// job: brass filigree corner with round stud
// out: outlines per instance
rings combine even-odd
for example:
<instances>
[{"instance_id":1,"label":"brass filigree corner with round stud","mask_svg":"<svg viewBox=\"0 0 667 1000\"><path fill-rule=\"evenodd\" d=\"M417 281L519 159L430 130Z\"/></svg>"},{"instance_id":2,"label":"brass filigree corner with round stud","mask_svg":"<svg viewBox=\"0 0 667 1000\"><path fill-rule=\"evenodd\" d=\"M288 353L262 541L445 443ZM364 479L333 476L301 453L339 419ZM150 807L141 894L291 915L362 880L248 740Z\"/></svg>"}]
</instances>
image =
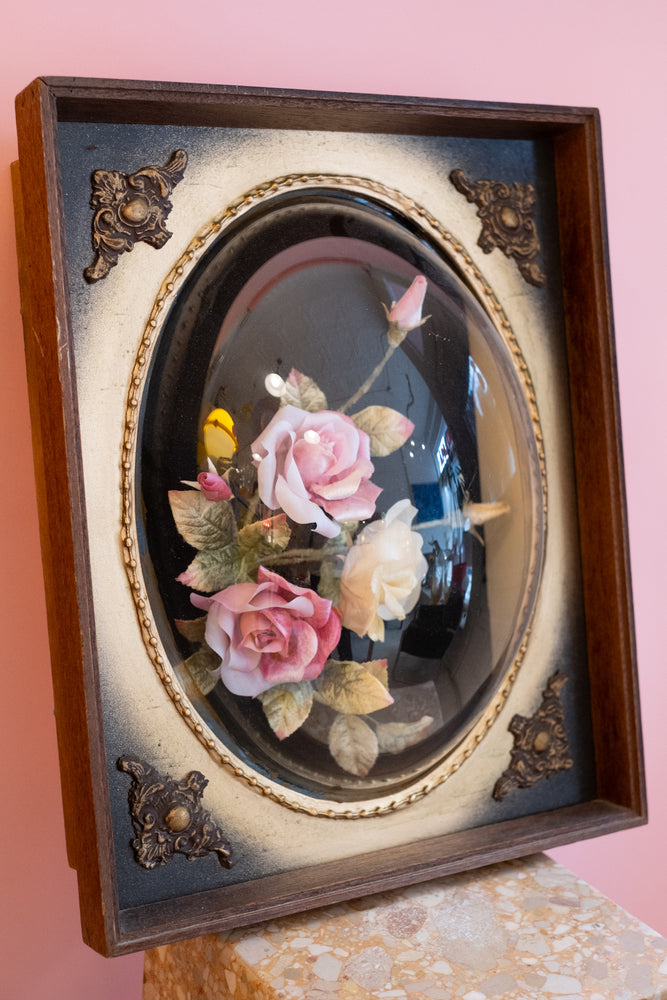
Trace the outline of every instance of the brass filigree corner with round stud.
<instances>
[{"instance_id":1,"label":"brass filigree corner with round stud","mask_svg":"<svg viewBox=\"0 0 667 1000\"><path fill-rule=\"evenodd\" d=\"M515 259L520 272L527 282L537 287L545 285L546 277L537 264L536 258L540 250L540 242L533 216L535 201L535 190L533 185L516 183L508 184L500 181L486 180L470 181L461 169L455 169L450 174L450 179L455 188L471 202L476 204L478 209L477 215L482 220L482 230L477 243L486 254L498 247L507 256Z\"/></svg>"},{"instance_id":2,"label":"brass filigree corner with round stud","mask_svg":"<svg viewBox=\"0 0 667 1000\"><path fill-rule=\"evenodd\" d=\"M531 718L515 714L511 720L508 729L514 737L514 746L511 751L510 764L497 781L492 792L493 798L500 802L512 788L528 788L542 778L548 778L557 772L569 769L573 764L564 725L564 712L560 697L560 693L568 677L561 671L557 671L549 679L543 693L541 705Z\"/></svg>"},{"instance_id":3,"label":"brass filigree corner with round stud","mask_svg":"<svg viewBox=\"0 0 667 1000\"><path fill-rule=\"evenodd\" d=\"M174 781L170 776L162 777L156 769L142 761L122 755L117 762L118 769L130 775L132 782L128 795L129 809L135 836L131 842L137 862L148 870L165 864L175 853L183 853L189 861L216 852L220 865L231 868L230 850L225 841L223 833L201 803L201 796L208 781L200 771L190 771L182 781Z\"/></svg>"},{"instance_id":4,"label":"brass filigree corner with round stud","mask_svg":"<svg viewBox=\"0 0 667 1000\"><path fill-rule=\"evenodd\" d=\"M91 175L92 192L90 205L94 212L92 224L92 243L95 256L92 264L83 271L87 283L93 283L105 277L116 264L121 253L132 250L136 242L143 242L157 249L162 248L172 235L166 228L165 221L172 207L169 197L176 184L182 180L188 159L185 151L180 149L174 152L164 166L146 166L131 174L97 169Z\"/></svg>"}]
</instances>

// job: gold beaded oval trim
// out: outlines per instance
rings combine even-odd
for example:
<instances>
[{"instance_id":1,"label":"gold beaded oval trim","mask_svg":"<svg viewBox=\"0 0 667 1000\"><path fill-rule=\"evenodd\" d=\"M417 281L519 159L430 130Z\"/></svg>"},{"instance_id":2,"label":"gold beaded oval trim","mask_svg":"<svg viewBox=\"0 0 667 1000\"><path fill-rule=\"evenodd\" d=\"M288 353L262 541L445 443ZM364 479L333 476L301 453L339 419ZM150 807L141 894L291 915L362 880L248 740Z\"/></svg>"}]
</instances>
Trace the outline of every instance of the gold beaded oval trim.
<instances>
[{"instance_id":1,"label":"gold beaded oval trim","mask_svg":"<svg viewBox=\"0 0 667 1000\"><path fill-rule=\"evenodd\" d=\"M163 281L146 324L136 354L127 395L121 462L121 535L124 563L132 594L142 638L151 663L182 718L214 760L259 793L292 810L326 818L355 819L383 815L405 807L423 798L457 772L484 738L498 716L510 692L526 652L542 563L546 531L547 498L545 457L537 403L528 367L502 306L463 245L425 209L401 193L368 178L320 174L297 174L277 178L242 195L199 231ZM528 584L520 617L524 629L517 640L515 653L498 689L461 741L439 762L395 795L377 796L353 803L315 798L274 781L256 771L229 750L204 721L186 693L166 654L153 618L140 563L135 508L135 477L140 407L150 365L169 308L201 257L230 224L260 202L288 190L308 190L317 187L344 189L352 194L370 196L418 224L427 236L438 246L476 297L501 338L516 371L533 431L538 468L533 487L534 501L543 530L536 532L529 555Z\"/></svg>"}]
</instances>

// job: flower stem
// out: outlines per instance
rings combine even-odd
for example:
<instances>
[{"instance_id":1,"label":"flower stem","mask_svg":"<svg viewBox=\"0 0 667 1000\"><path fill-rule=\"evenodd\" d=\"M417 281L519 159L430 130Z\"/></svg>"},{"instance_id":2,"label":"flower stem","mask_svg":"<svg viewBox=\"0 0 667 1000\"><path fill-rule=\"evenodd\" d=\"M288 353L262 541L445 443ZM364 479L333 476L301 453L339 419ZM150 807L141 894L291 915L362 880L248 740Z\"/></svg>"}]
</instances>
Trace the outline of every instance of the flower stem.
<instances>
[{"instance_id":1,"label":"flower stem","mask_svg":"<svg viewBox=\"0 0 667 1000\"><path fill-rule=\"evenodd\" d=\"M455 527L462 528L465 523L465 517L461 511L455 511L442 518L415 524L414 528L419 531L442 526Z\"/></svg>"},{"instance_id":2,"label":"flower stem","mask_svg":"<svg viewBox=\"0 0 667 1000\"><path fill-rule=\"evenodd\" d=\"M415 528L422 530L440 526L464 527L467 520L471 526L480 525L510 512L510 507L507 503L500 501L479 503L466 502L461 509L453 511L442 518L417 524Z\"/></svg>"},{"instance_id":3,"label":"flower stem","mask_svg":"<svg viewBox=\"0 0 667 1000\"><path fill-rule=\"evenodd\" d=\"M247 526L251 524L255 515L260 500L258 492L255 492L250 501L246 506L246 510L243 517L243 526Z\"/></svg>"},{"instance_id":4,"label":"flower stem","mask_svg":"<svg viewBox=\"0 0 667 1000\"><path fill-rule=\"evenodd\" d=\"M307 549L292 549L284 552L273 555L269 555L261 561L265 564L288 564L302 562L321 562L332 555L330 551Z\"/></svg>"},{"instance_id":5,"label":"flower stem","mask_svg":"<svg viewBox=\"0 0 667 1000\"><path fill-rule=\"evenodd\" d=\"M396 344L390 344L383 358L374 369L357 391L344 405L339 408L339 412L344 413L360 399L371 387L374 382L378 377L390 359L398 345Z\"/></svg>"}]
</instances>

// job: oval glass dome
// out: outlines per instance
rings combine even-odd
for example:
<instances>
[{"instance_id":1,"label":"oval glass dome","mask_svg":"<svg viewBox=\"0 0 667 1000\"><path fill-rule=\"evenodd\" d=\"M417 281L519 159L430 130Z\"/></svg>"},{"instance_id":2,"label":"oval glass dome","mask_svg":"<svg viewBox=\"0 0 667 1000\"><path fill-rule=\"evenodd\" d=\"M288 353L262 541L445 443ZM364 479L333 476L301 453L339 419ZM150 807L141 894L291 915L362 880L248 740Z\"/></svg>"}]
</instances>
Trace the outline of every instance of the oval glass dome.
<instances>
[{"instance_id":1,"label":"oval glass dome","mask_svg":"<svg viewBox=\"0 0 667 1000\"><path fill-rule=\"evenodd\" d=\"M159 333L144 386L137 444L137 530L143 549L142 569L160 645L208 739L247 776L318 802L360 804L384 796L401 797L446 761L497 702L516 665L535 601L544 536L543 469L526 368L506 331L496 325L436 230L385 199L352 187L321 184L264 197L226 225L183 281ZM388 312L421 274L427 279L424 306L407 333L388 323Z\"/></svg>"}]
</instances>

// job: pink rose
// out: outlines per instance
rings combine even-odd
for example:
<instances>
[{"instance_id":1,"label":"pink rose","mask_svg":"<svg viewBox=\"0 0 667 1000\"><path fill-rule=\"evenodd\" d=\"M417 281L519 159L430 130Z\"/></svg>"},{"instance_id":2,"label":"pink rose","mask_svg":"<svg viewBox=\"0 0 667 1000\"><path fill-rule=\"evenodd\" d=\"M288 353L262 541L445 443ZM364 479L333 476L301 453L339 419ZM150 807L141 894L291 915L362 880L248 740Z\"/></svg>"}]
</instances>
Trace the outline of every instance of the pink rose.
<instances>
[{"instance_id":1,"label":"pink rose","mask_svg":"<svg viewBox=\"0 0 667 1000\"><path fill-rule=\"evenodd\" d=\"M366 519L372 516L381 489L369 481L374 469L370 456L369 436L357 427L350 418L340 413L326 410L312 413L287 404L279 410L251 447L258 472L258 489L260 498L271 510L280 508L297 523L306 524L314 522L316 532L330 538L339 534L340 528L336 521ZM323 514L323 510L332 516L333 522Z\"/></svg>"},{"instance_id":2,"label":"pink rose","mask_svg":"<svg viewBox=\"0 0 667 1000\"><path fill-rule=\"evenodd\" d=\"M219 671L221 679L231 693L254 697L277 684L315 679L322 671L327 659L339 641L341 627L339 615L332 609L331 601L323 599L312 590L296 586L260 565L257 583L241 583L230 586L209 598L196 594L191 594L191 602L206 612L205 641L222 659Z\"/></svg>"},{"instance_id":3,"label":"pink rose","mask_svg":"<svg viewBox=\"0 0 667 1000\"><path fill-rule=\"evenodd\" d=\"M427 288L427 279L422 275L418 275L404 294L392 307L388 314L388 320L390 325L389 336L390 342L400 343L408 332L422 324L422 308Z\"/></svg>"},{"instance_id":4,"label":"pink rose","mask_svg":"<svg viewBox=\"0 0 667 1000\"><path fill-rule=\"evenodd\" d=\"M210 501L219 501L231 499L232 492L226 481L220 476L209 472L201 473L197 476L197 481L205 498Z\"/></svg>"}]
</instances>

